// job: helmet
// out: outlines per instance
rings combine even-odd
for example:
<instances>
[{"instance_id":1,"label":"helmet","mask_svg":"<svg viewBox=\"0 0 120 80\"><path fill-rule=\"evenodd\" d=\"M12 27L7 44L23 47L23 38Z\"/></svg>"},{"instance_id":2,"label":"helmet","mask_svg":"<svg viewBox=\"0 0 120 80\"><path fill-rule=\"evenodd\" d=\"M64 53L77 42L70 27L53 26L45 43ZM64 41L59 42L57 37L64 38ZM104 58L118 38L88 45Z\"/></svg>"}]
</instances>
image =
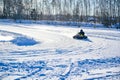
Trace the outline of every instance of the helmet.
<instances>
[{"instance_id":1,"label":"helmet","mask_svg":"<svg viewBox=\"0 0 120 80\"><path fill-rule=\"evenodd\" d=\"M80 31L81 32L83 32L82 28Z\"/></svg>"}]
</instances>

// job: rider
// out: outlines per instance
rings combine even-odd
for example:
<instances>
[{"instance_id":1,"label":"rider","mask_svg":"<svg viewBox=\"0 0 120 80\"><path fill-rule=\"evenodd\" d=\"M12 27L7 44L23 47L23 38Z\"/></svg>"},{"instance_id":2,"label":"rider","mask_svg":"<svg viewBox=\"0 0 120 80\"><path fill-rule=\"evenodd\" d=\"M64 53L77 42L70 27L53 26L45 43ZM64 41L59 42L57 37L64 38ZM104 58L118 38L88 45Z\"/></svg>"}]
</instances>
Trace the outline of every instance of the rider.
<instances>
[{"instance_id":1,"label":"rider","mask_svg":"<svg viewBox=\"0 0 120 80\"><path fill-rule=\"evenodd\" d=\"M82 37L85 35L84 30L83 32L82 28L78 34Z\"/></svg>"}]
</instances>

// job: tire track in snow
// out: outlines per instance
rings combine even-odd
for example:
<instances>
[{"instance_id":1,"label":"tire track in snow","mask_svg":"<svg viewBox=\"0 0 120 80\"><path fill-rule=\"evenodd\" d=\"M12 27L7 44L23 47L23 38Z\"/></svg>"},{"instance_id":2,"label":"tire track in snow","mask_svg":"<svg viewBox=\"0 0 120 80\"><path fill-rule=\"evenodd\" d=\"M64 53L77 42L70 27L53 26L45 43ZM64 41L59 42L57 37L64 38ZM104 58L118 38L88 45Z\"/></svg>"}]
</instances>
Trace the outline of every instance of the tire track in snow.
<instances>
[{"instance_id":1,"label":"tire track in snow","mask_svg":"<svg viewBox=\"0 0 120 80\"><path fill-rule=\"evenodd\" d=\"M92 37L101 38L109 40L115 40L120 41L120 33L111 33L99 32L87 32L88 36Z\"/></svg>"},{"instance_id":2,"label":"tire track in snow","mask_svg":"<svg viewBox=\"0 0 120 80\"><path fill-rule=\"evenodd\" d=\"M18 50L18 53L25 53L23 52L28 53L27 55L31 57L23 57L24 55L21 57L20 56L18 57L11 55L10 59L13 60L11 59L15 60L15 57L19 59L18 61L22 61L29 60L27 61L36 60L41 60L48 61L49 64L49 60L60 59L64 59L62 60L68 59L72 59L76 60L78 63L78 65L74 67L72 67L68 65L66 66L69 66L68 71L67 70L65 74L58 75L56 76L62 79L66 79L70 78L71 73L72 74L76 76L80 75L78 74L84 75L81 73L89 73L89 70L93 69L91 68L102 69L100 68L105 69L113 67L119 67L120 65L119 65L120 63L115 60L118 60L119 62L119 57L114 59L113 58L107 59L92 59L92 60L89 58L94 58L90 56L94 56L96 58L101 58L100 56L96 55L98 50L99 53L101 49L102 51L101 47L107 48L109 47L105 45L109 44L107 42L108 38L109 40L109 35L112 41L112 38L114 41L114 37L117 37L119 40L119 36L113 36L117 34L110 35L106 34L106 36L103 32L103 34L100 34L100 32L95 33L91 32L91 33L87 35L90 35L91 38L93 34L96 40L96 43L94 43L94 41L91 43L90 43L83 41L74 40L63 34L63 35L58 33L58 32L53 31L44 29L40 30L40 29L27 28L23 28L17 27L13 26L15 27L0 27L2 30L9 31L11 32L29 36L39 40L40 41L42 40L46 42L45 40L49 40L47 41L51 43L52 47L54 46L54 51L52 52L48 50L46 53L48 52L48 54L44 55L43 54L38 56L30 56L29 53L30 52L34 53L36 51L34 50L25 50L23 49L19 52ZM39 69L28 73L24 76L20 77L27 79L29 77L37 75L36 73L37 73L41 70ZM7 66L2 66L2 69L0 70L5 70L9 72L9 70L12 70ZM95 51L95 54L86 55L85 53L89 52L91 49L91 54L92 52L93 51ZM107 37L106 41L104 42L103 42L105 38L103 37ZM50 71L52 71L57 67L52 66L53 70ZM29 71L33 70L31 68L27 67L29 70ZM34 65L33 64L29 64L29 62L24 62L30 65ZM49 53L55 53L54 55L50 55ZM11 53L15 54L16 52L14 51ZM73 53L72 55L66 53ZM77 61L79 59L83 59L83 61L81 60ZM14 68L12 68L13 73L14 72ZM40 34L40 32L44 34L45 35ZM20 69L18 66L16 69ZM23 70L27 68L21 68ZM49 76L45 75L46 78ZM96 38L100 38L102 39L98 39ZM56 53L58 54L60 55L56 55ZM77 55L73 54L76 53ZM40 53L39 50L38 53ZM44 53L44 52L45 51L41 52ZM3 57L3 56L1 57L2 59ZM8 57L4 56L5 57L7 58ZM56 66L58 64L57 62ZM48 67L50 66L48 65L47 65ZM47 45L49 44L44 44ZM50 46L49 48L51 49ZM71 51L73 52L68 52ZM61 63L60 61L59 64ZM51 29L53 29L52 27ZM46 50L45 48L44 50ZM106 54L105 52L104 54ZM9 29L10 28L12 29ZM98 37L95 37L96 36ZM42 38L44 39L41 39ZM106 43L108 44L105 44ZM95 47L97 48L94 48ZM62 54L63 53L65 54ZM4 59L3 60L4 62ZM105 61L107 62L104 62ZM20 67L20 64L19 65ZM14 56L14 58L13 57Z\"/></svg>"}]
</instances>

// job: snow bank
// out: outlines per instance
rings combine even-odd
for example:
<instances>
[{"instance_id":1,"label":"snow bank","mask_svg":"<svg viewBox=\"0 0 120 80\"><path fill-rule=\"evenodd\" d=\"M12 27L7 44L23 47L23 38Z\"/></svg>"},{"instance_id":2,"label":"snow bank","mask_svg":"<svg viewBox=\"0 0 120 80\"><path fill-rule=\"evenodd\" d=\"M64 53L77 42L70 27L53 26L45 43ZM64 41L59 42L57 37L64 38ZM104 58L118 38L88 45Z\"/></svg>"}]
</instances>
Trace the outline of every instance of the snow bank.
<instances>
[{"instance_id":1,"label":"snow bank","mask_svg":"<svg viewBox=\"0 0 120 80\"><path fill-rule=\"evenodd\" d=\"M35 39L24 37L18 37L13 40L11 40L11 42L19 46L31 46L36 44L39 43L34 40Z\"/></svg>"},{"instance_id":2,"label":"snow bank","mask_svg":"<svg viewBox=\"0 0 120 80\"><path fill-rule=\"evenodd\" d=\"M47 25L45 24L50 25L57 25L68 26L81 27L87 27L100 28L108 28L102 24L98 23L88 22L80 22L66 21L57 21L43 20L36 20L38 21L30 20L19 20L5 19L0 19L0 22L5 23L11 23L9 24L13 23L17 23L30 24L43 24ZM118 29L120 25L120 23L115 24L108 27L110 28L117 28Z\"/></svg>"}]
</instances>

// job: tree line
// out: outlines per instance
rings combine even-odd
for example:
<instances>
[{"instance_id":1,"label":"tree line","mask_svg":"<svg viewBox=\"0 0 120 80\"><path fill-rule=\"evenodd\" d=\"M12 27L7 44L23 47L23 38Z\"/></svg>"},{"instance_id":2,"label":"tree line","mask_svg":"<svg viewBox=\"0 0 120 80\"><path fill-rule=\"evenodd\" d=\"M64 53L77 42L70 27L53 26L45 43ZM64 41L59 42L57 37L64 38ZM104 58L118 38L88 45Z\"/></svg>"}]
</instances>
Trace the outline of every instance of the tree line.
<instances>
[{"instance_id":1,"label":"tree line","mask_svg":"<svg viewBox=\"0 0 120 80\"><path fill-rule=\"evenodd\" d=\"M0 18L15 19L13 20L19 19L36 20L50 20L65 21L69 21L86 22L93 21L95 23L101 23L107 26L120 22L120 0L1 0L2 7L0 7Z\"/></svg>"}]
</instances>

